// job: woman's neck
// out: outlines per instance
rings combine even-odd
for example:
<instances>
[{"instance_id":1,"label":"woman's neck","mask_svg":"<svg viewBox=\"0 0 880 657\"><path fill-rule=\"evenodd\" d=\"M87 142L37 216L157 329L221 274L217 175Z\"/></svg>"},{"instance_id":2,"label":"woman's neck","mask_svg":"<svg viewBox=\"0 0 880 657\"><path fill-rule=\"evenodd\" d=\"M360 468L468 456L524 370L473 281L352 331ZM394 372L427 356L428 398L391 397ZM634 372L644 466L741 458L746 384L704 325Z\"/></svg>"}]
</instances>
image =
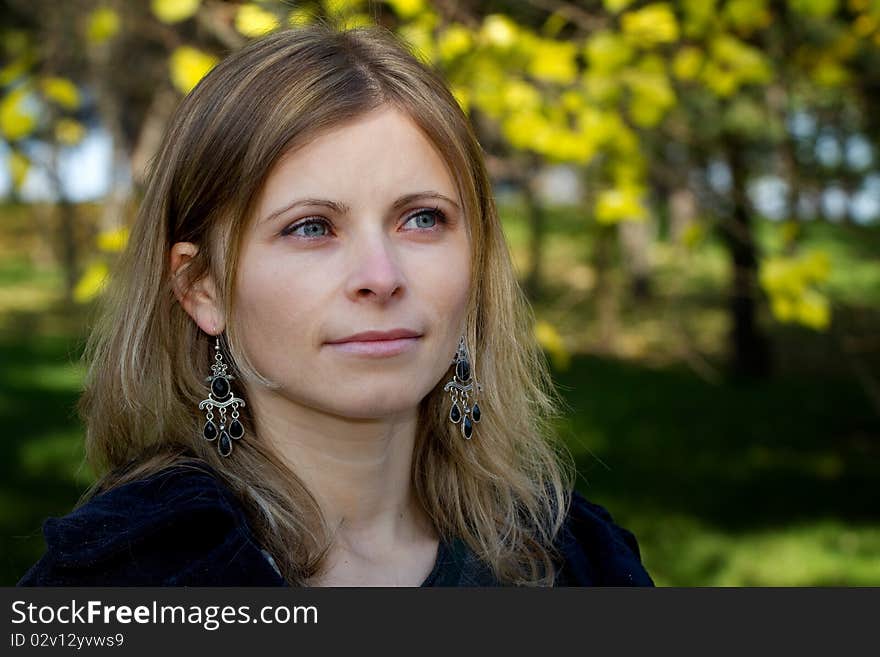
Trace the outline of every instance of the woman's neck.
<instances>
[{"instance_id":1,"label":"woman's neck","mask_svg":"<svg viewBox=\"0 0 880 657\"><path fill-rule=\"evenodd\" d=\"M373 419L349 419L294 403L268 390L248 396L261 436L271 442L316 498L331 531L335 531L338 548L368 560L392 553L401 547L436 536L427 515L418 503L413 489L411 469L417 424L417 407L391 418Z\"/></svg>"}]
</instances>

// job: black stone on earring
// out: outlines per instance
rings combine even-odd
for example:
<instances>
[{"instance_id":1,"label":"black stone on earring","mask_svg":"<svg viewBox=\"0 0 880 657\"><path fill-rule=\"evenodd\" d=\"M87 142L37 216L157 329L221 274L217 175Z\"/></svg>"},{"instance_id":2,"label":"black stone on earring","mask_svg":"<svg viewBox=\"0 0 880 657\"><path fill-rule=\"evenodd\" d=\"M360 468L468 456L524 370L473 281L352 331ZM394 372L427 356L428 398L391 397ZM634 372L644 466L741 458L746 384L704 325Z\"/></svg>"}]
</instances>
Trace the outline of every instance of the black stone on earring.
<instances>
[{"instance_id":1,"label":"black stone on earring","mask_svg":"<svg viewBox=\"0 0 880 657\"><path fill-rule=\"evenodd\" d=\"M224 378L215 378L211 386L213 395L219 400L225 399L230 394L230 386L228 381Z\"/></svg>"},{"instance_id":2,"label":"black stone on earring","mask_svg":"<svg viewBox=\"0 0 880 657\"><path fill-rule=\"evenodd\" d=\"M232 444L229 435L226 431L221 431L220 438L218 444L218 450L220 455L226 457L230 455L232 450Z\"/></svg>"},{"instance_id":3,"label":"black stone on earring","mask_svg":"<svg viewBox=\"0 0 880 657\"><path fill-rule=\"evenodd\" d=\"M467 382L470 378L470 364L466 359L462 359L457 363L456 368L456 374L458 378L462 382Z\"/></svg>"}]
</instances>

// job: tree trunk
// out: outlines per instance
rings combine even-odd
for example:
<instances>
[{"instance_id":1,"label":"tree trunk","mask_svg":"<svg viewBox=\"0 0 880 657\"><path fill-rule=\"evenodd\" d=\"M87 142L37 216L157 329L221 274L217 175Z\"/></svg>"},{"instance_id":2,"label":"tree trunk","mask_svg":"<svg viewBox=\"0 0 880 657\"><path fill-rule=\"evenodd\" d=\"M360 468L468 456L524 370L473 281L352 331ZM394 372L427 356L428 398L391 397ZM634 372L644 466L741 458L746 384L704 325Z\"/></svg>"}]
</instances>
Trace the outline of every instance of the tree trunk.
<instances>
[{"instance_id":1,"label":"tree trunk","mask_svg":"<svg viewBox=\"0 0 880 657\"><path fill-rule=\"evenodd\" d=\"M57 200L55 204L58 214L58 223L59 234L58 238L59 260L63 268L65 281L65 302L72 305L74 300L74 291L79 277L78 264L78 248L76 234L77 209L67 196L60 174L59 153L60 147L56 142L49 145L52 150L47 166L47 171L52 190Z\"/></svg>"},{"instance_id":2,"label":"tree trunk","mask_svg":"<svg viewBox=\"0 0 880 657\"><path fill-rule=\"evenodd\" d=\"M158 151L167 125L174 110L179 102L179 97L173 89L163 87L157 90L154 95L148 111L140 128L137 140L131 154L131 174L136 189L142 190L145 185L150 163Z\"/></svg>"},{"instance_id":3,"label":"tree trunk","mask_svg":"<svg viewBox=\"0 0 880 657\"><path fill-rule=\"evenodd\" d=\"M641 301L649 299L652 291L650 253L656 227L654 216L652 214L643 221L621 221L618 226L618 230L621 246L625 255L624 262L628 270L630 282L630 292L635 300Z\"/></svg>"},{"instance_id":4,"label":"tree trunk","mask_svg":"<svg viewBox=\"0 0 880 657\"><path fill-rule=\"evenodd\" d=\"M674 190L669 197L670 240L675 244L682 244L686 238L688 231L696 224L697 214L697 200L692 190L686 187L681 187Z\"/></svg>"},{"instance_id":5,"label":"tree trunk","mask_svg":"<svg viewBox=\"0 0 880 657\"><path fill-rule=\"evenodd\" d=\"M527 274L524 287L529 298L534 300L539 298L542 293L543 270L542 259L545 241L545 217L543 209L533 187L532 178L524 181L522 186L529 229L529 270Z\"/></svg>"},{"instance_id":6,"label":"tree trunk","mask_svg":"<svg viewBox=\"0 0 880 657\"><path fill-rule=\"evenodd\" d=\"M757 249L754 239L749 204L746 192L747 176L742 145L735 140L729 140L725 147L732 178L732 214L723 224L723 232L733 265L732 287L729 301L732 323L731 338L731 367L736 375L751 377L763 377L768 375L770 370L770 355L767 341L757 326L756 312L759 289L757 281Z\"/></svg>"},{"instance_id":7,"label":"tree trunk","mask_svg":"<svg viewBox=\"0 0 880 657\"><path fill-rule=\"evenodd\" d=\"M616 346L616 337L619 325L618 318L619 302L614 279L613 264L613 255L616 233L613 227L599 224L596 236L593 257L596 274L595 296L597 308L598 330L598 350L603 353L613 353Z\"/></svg>"}]
</instances>

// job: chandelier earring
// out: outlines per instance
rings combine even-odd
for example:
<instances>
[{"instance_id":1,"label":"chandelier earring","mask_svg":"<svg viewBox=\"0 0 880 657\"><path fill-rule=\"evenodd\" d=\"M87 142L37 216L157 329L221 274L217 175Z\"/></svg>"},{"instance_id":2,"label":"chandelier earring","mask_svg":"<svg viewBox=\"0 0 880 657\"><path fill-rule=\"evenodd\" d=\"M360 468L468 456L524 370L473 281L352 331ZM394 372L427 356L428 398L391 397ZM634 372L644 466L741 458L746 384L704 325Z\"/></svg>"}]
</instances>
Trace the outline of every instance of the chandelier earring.
<instances>
[{"instance_id":1,"label":"chandelier earring","mask_svg":"<svg viewBox=\"0 0 880 657\"><path fill-rule=\"evenodd\" d=\"M472 370L470 354L464 336L462 334L456 354L452 362L455 366L453 378L444 386L444 391L449 392L452 404L449 415L449 419L452 423L460 425L461 432L465 439L471 439L474 428L474 424L480 421L482 414L481 410L475 398L477 393L482 391L482 385L472 378ZM471 397L474 398L471 406Z\"/></svg>"},{"instance_id":2,"label":"chandelier earring","mask_svg":"<svg viewBox=\"0 0 880 657\"><path fill-rule=\"evenodd\" d=\"M207 377L205 381L210 385L209 397L200 402L199 409L206 411L206 420L202 434L207 441L216 441L219 454L223 457L227 457L231 454L233 441L240 440L244 435L244 428L239 418L239 407L246 406L244 400L235 396L232 391L230 380L236 378L226 372L228 365L224 362L220 346L220 337L216 337L214 362L211 367L212 375ZM215 421L214 410L219 412L219 418ZM227 418L227 410L231 411Z\"/></svg>"}]
</instances>

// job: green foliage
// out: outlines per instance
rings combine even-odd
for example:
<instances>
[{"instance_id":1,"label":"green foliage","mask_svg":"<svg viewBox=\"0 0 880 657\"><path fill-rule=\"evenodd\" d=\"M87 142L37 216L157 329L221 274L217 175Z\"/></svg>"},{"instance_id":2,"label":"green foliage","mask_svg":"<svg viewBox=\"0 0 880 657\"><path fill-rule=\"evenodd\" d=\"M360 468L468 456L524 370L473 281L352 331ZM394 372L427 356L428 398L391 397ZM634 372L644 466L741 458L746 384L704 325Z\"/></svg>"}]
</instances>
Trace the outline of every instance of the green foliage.
<instances>
[{"instance_id":1,"label":"green foliage","mask_svg":"<svg viewBox=\"0 0 880 657\"><path fill-rule=\"evenodd\" d=\"M847 99L850 107L858 107L860 78L865 59L880 54L880 10L870 0L787 0L784 8L767 0L690 0L634 3L630 0L606 0L577 11L555 11L527 23L519 14L481 14L470 7L448 16L443 5L420 0L330 0L290 3L278 0L202 2L198 0L151 0L147 11L140 15L95 2L80 28L84 49L98 50L139 27L129 16L154 22L163 35L168 79L182 94L188 93L222 56L216 40L235 45L324 15L345 29L371 23L378 18L405 39L416 55L445 75L465 112L488 118L510 152L578 166L594 188L587 215L604 224L641 220L658 212L651 175L665 155L664 146L672 141L712 156L733 138L741 149L754 149L769 163L769 153L787 140L786 123L794 110L828 114L827 107ZM32 34L12 30L2 37L6 63L0 71L0 132L10 146L8 163L15 183L22 184L30 165L21 141L49 139L62 144L76 144L86 132L75 116L80 80L35 77L41 54ZM41 119L40 105L51 105L60 113L49 126ZM193 25L229 27L205 39ZM87 271L92 280L81 287L94 290L97 264Z\"/></svg>"}]
</instances>

